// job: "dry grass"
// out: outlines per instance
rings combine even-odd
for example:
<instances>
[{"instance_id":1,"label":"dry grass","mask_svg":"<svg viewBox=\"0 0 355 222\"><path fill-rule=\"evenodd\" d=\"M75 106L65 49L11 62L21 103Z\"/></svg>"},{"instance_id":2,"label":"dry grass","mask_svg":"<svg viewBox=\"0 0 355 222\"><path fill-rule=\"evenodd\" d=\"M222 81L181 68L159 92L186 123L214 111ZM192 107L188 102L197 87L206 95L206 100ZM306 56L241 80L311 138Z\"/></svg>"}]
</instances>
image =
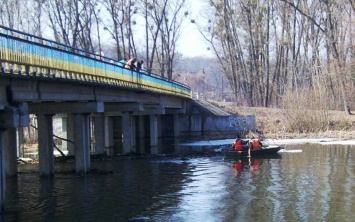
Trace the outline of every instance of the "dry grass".
<instances>
[{"instance_id":1,"label":"dry grass","mask_svg":"<svg viewBox=\"0 0 355 222\"><path fill-rule=\"evenodd\" d=\"M264 137L269 138L279 139L284 138L324 138L351 139L355 139L355 115L346 115L344 111L328 111L329 116L328 117L327 130L312 130L305 132L301 133L297 132L292 132L288 127L287 120L287 116L291 114L287 110L271 108L255 107L238 107L233 103L216 103L221 107L227 111L234 114L245 115L255 115L257 124L257 130L262 133Z\"/></svg>"}]
</instances>

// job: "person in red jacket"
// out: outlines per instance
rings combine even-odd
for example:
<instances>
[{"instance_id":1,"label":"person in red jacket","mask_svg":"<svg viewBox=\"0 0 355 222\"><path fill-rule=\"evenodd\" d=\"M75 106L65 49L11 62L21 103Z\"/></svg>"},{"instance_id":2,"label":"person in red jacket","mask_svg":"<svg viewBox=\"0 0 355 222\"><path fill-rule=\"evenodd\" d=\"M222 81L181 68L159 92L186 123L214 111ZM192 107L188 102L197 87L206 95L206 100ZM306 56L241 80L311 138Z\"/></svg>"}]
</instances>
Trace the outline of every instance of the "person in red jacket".
<instances>
[{"instance_id":1,"label":"person in red jacket","mask_svg":"<svg viewBox=\"0 0 355 222\"><path fill-rule=\"evenodd\" d=\"M252 136L249 142L252 150L258 150L262 148L262 144L259 139L254 137L255 136Z\"/></svg>"},{"instance_id":2,"label":"person in red jacket","mask_svg":"<svg viewBox=\"0 0 355 222\"><path fill-rule=\"evenodd\" d=\"M244 145L242 140L241 139L240 135L237 135L237 136L234 142L233 143L233 149L237 151L246 151L248 150L248 146L246 146Z\"/></svg>"}]
</instances>

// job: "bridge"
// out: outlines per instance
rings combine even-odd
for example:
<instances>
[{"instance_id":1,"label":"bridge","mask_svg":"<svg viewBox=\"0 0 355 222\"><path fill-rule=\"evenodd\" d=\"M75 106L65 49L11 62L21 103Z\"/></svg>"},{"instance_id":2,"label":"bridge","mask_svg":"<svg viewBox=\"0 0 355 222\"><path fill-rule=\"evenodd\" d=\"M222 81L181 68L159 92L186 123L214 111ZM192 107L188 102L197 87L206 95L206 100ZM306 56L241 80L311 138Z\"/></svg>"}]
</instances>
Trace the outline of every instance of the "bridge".
<instances>
[{"instance_id":1,"label":"bridge","mask_svg":"<svg viewBox=\"0 0 355 222\"><path fill-rule=\"evenodd\" d=\"M204 125L208 127L201 116L192 105L191 90L187 85L167 79L153 73L128 69L118 62L107 58L49 40L0 26L0 156L1 160L0 169L0 186L1 190L0 205L1 212L4 204L5 188L5 176L17 176L17 157L19 130L30 125L30 117L36 119L38 126L38 145L39 175L44 176L50 176L54 174L54 148L53 117L60 118L64 136L63 143L69 154L75 156L75 167L77 173L86 173L90 171L90 154L105 154L109 155L124 154L132 152L157 154L162 153L159 138L169 134L176 140L171 144L177 144L178 138L185 135L202 135ZM216 110L218 114L227 117L231 115L221 110ZM217 120L212 120L214 125Z\"/></svg>"},{"instance_id":2,"label":"bridge","mask_svg":"<svg viewBox=\"0 0 355 222\"><path fill-rule=\"evenodd\" d=\"M84 173L90 171L91 135L95 136L95 154L107 153L106 147L114 147L115 134L122 135L121 147L116 152L122 153L139 152L135 143L136 136L141 137L149 135L151 153L158 153L158 122L163 121L157 116L170 114L168 118L172 118L174 122L178 124L178 115L185 112L186 101L191 98L191 91L189 87L178 82L167 79L153 73L139 72L125 68L117 62L100 56L45 39L0 26L0 61L1 65L0 80L0 107L1 187L3 192L5 175L17 175L17 147L16 130L21 127L29 126L29 118L31 114L35 114L38 124L38 145L39 171L40 175L50 175L54 173L53 152L53 116L60 114L67 133L68 149L75 155L76 171ZM178 128L174 127L173 135L179 133ZM93 124L95 131L90 132Z\"/></svg>"}]
</instances>

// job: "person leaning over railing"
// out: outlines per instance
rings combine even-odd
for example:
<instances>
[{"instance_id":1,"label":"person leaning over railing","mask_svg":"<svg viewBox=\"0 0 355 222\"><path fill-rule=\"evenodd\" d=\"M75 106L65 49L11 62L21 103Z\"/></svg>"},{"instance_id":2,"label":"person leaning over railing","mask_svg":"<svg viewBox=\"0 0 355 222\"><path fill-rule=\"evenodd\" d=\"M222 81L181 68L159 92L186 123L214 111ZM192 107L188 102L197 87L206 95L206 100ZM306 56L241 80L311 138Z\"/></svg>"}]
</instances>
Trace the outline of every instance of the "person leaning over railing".
<instances>
[{"instance_id":1,"label":"person leaning over railing","mask_svg":"<svg viewBox=\"0 0 355 222\"><path fill-rule=\"evenodd\" d=\"M124 68L132 70L136 68L135 64L134 63L136 62L136 58L133 58L129 59L126 63L126 64Z\"/></svg>"}]
</instances>

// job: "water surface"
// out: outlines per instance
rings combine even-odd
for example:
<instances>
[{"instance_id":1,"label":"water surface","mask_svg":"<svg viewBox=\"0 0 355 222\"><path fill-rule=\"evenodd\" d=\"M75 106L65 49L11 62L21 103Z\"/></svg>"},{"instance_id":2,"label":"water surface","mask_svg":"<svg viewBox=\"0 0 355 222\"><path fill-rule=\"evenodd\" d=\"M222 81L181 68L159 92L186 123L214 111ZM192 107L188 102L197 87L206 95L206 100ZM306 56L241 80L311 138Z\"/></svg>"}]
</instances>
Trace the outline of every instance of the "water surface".
<instances>
[{"instance_id":1,"label":"water surface","mask_svg":"<svg viewBox=\"0 0 355 222\"><path fill-rule=\"evenodd\" d=\"M202 156L186 159L166 157L143 159L93 161L91 165L94 173L84 176L70 172L75 163L55 164L57 172L53 178L40 178L36 172L36 165L20 169L19 178L7 178L7 185L5 213L0 217L2 221L353 221L355 217L355 146L308 144L306 145L288 145L285 150L292 150L269 159L259 159L255 158L238 160L226 159L222 155ZM291 152L296 149L303 152Z\"/></svg>"}]
</instances>

